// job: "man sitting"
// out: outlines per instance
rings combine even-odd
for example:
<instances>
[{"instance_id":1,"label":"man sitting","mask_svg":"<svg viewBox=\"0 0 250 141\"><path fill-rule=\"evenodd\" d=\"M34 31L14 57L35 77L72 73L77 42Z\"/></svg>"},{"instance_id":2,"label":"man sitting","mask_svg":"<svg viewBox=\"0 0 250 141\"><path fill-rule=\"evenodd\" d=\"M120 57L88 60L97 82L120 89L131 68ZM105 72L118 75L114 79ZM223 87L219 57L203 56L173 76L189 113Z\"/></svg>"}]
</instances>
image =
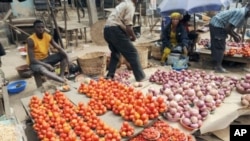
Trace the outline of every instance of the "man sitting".
<instances>
[{"instance_id":1,"label":"man sitting","mask_svg":"<svg viewBox=\"0 0 250 141\"><path fill-rule=\"evenodd\" d=\"M69 66L69 60L68 56L64 50L53 40L52 36L45 32L45 28L44 23L40 20L36 20L33 24L35 33L28 37L27 42L27 56L26 60L29 65L31 70L36 73L39 73L51 79L61 83L65 83L67 81L64 77L65 70L67 66L68 64ZM60 76L53 72L54 71L54 67L52 66L60 62ZM54 54L49 54L50 45L51 45L58 50L58 52Z\"/></svg>"}]
</instances>

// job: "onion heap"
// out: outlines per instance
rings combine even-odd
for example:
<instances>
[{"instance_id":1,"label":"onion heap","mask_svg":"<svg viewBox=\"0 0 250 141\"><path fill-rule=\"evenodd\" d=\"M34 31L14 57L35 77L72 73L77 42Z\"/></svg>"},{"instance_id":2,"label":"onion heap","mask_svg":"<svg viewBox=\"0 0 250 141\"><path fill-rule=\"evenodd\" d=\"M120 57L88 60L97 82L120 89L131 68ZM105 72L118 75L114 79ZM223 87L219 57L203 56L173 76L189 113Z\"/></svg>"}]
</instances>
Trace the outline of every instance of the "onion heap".
<instances>
[{"instance_id":1,"label":"onion heap","mask_svg":"<svg viewBox=\"0 0 250 141\"><path fill-rule=\"evenodd\" d=\"M196 129L200 127L201 127L202 124L204 119L200 113L199 109L195 108L187 108L181 120L181 124L185 127L191 128L192 129Z\"/></svg>"},{"instance_id":2,"label":"onion heap","mask_svg":"<svg viewBox=\"0 0 250 141\"><path fill-rule=\"evenodd\" d=\"M171 100L173 101L170 101L168 105L169 105L168 110L165 112L163 114L164 117L171 121L179 121L181 118L183 114L183 107L179 106L177 102L175 100Z\"/></svg>"},{"instance_id":3,"label":"onion heap","mask_svg":"<svg viewBox=\"0 0 250 141\"><path fill-rule=\"evenodd\" d=\"M248 108L250 107L250 94L244 94L246 95L242 95L241 98L241 105Z\"/></svg>"},{"instance_id":4,"label":"onion heap","mask_svg":"<svg viewBox=\"0 0 250 141\"><path fill-rule=\"evenodd\" d=\"M131 71L127 70L122 70L124 71L120 71L116 73L114 77L114 81L117 81L126 85L130 85L130 83L128 79L131 77Z\"/></svg>"},{"instance_id":5,"label":"onion heap","mask_svg":"<svg viewBox=\"0 0 250 141\"><path fill-rule=\"evenodd\" d=\"M151 88L148 91L156 96L165 96L166 103L169 108L164 112L163 116L173 121L178 121L180 118L185 120L183 122L189 126L194 128L197 127L197 128L201 126L202 122L206 119L210 112L214 111L224 100L228 96L230 95L233 89L238 81L238 79L234 78L221 76L217 76L212 73L207 73L204 71L196 69L197 70L190 71L192 70L174 71L166 72L161 70L157 70L154 74L150 76L150 81L159 84L163 84L159 92ZM187 124L188 122L185 118L191 118L191 116L193 120ZM191 109L195 109L196 113L195 111Z\"/></svg>"},{"instance_id":6,"label":"onion heap","mask_svg":"<svg viewBox=\"0 0 250 141\"><path fill-rule=\"evenodd\" d=\"M250 93L250 74L246 74L244 78L243 78L236 84L236 88L237 92L241 93L242 94Z\"/></svg>"}]
</instances>

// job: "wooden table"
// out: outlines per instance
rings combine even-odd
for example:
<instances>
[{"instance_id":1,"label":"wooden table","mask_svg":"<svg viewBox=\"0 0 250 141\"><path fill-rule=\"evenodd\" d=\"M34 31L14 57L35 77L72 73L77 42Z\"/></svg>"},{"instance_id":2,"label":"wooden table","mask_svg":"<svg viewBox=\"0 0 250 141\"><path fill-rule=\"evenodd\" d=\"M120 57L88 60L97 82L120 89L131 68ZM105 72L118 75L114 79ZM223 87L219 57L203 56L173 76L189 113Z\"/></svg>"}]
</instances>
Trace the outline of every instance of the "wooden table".
<instances>
[{"instance_id":1,"label":"wooden table","mask_svg":"<svg viewBox=\"0 0 250 141\"><path fill-rule=\"evenodd\" d=\"M67 21L67 27L66 32L69 32L70 33L70 37L69 39L72 40L73 38L72 34L75 32L76 33L75 40L76 46L78 46L78 32L80 29L81 38L82 36L82 30L81 30L83 27L84 31L84 38L86 43L87 41L87 36L86 31L87 33L86 28L88 27L75 21L74 22L72 21ZM65 33L65 25L64 21L61 21L57 23L60 30L64 31ZM66 39L67 41L68 39L68 38Z\"/></svg>"},{"instance_id":2,"label":"wooden table","mask_svg":"<svg viewBox=\"0 0 250 141\"><path fill-rule=\"evenodd\" d=\"M224 59L222 60L237 62L244 63L246 64L246 68L250 68L250 58L246 58L238 55L238 56L236 55L234 56L224 56ZM211 50L203 48L201 49L199 49L198 52L200 56L200 60L202 67L206 67L205 66L207 60L211 60Z\"/></svg>"}]
</instances>

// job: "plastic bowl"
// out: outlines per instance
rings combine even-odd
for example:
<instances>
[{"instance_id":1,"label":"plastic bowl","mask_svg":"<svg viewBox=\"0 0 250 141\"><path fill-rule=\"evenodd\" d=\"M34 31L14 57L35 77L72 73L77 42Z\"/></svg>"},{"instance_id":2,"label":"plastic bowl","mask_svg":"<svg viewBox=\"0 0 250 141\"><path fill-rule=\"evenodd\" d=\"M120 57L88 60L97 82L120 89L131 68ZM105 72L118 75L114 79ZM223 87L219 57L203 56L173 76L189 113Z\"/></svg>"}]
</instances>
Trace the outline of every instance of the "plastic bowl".
<instances>
[{"instance_id":1,"label":"plastic bowl","mask_svg":"<svg viewBox=\"0 0 250 141\"><path fill-rule=\"evenodd\" d=\"M16 67L16 69L18 73L21 78L30 78L32 76L32 72L27 64L23 65Z\"/></svg>"},{"instance_id":2,"label":"plastic bowl","mask_svg":"<svg viewBox=\"0 0 250 141\"><path fill-rule=\"evenodd\" d=\"M23 80L18 80L20 81L15 81L10 83L7 85L7 89L9 94L16 94L22 91L26 88L27 82Z\"/></svg>"}]
</instances>

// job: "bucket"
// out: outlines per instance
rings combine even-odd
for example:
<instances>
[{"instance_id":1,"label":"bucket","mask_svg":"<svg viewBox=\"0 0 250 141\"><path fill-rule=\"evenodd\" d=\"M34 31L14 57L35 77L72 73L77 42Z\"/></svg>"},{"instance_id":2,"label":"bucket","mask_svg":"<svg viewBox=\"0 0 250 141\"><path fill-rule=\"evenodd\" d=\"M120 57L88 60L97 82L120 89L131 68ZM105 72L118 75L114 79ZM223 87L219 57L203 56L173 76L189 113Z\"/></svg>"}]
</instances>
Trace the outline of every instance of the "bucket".
<instances>
[{"instance_id":1,"label":"bucket","mask_svg":"<svg viewBox=\"0 0 250 141\"><path fill-rule=\"evenodd\" d=\"M167 61L167 65L171 65L175 63L173 62L177 62L180 58L181 54L175 53L170 53L168 56Z\"/></svg>"}]
</instances>

